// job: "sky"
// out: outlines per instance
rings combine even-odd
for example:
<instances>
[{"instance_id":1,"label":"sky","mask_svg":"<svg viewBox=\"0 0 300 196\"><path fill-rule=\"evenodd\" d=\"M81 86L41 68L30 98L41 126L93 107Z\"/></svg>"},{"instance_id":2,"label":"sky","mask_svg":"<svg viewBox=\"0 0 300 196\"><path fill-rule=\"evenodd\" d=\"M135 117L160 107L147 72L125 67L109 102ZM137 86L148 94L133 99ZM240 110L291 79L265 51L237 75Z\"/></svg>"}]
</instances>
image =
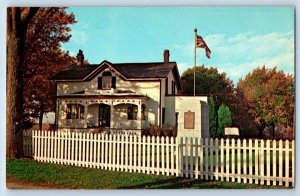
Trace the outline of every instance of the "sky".
<instances>
[{"instance_id":1,"label":"sky","mask_svg":"<svg viewBox=\"0 0 300 196\"><path fill-rule=\"evenodd\" d=\"M294 74L294 7L264 7L74 7L68 8L68 12L74 12L77 23L71 26L71 40L61 46L64 50L68 50L72 55L76 55L79 49L83 50L86 59L91 63L99 63L105 60L115 63L146 62L158 62L163 61L163 51L167 48L170 52L170 61L176 61L181 75L186 69L194 66L194 42L195 36L194 29L198 28L198 34L203 37L211 51L211 59L206 58L204 49L199 48L196 53L197 65L217 68L220 73L224 71L236 86L239 79L244 77L255 68L264 65L269 68L276 67L288 74Z\"/></svg>"}]
</instances>

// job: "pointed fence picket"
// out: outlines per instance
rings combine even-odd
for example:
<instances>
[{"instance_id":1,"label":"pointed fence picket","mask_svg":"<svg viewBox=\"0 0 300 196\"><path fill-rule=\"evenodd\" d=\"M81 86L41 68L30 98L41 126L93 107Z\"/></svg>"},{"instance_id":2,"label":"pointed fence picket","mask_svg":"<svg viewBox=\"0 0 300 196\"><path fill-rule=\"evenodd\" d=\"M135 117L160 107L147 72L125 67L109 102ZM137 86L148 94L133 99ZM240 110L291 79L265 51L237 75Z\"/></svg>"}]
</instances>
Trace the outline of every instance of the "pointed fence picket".
<instances>
[{"instance_id":1,"label":"pointed fence picket","mask_svg":"<svg viewBox=\"0 0 300 196\"><path fill-rule=\"evenodd\" d=\"M283 185L287 187L294 187L295 169L295 148L294 141L256 140L225 139L191 138L176 137L178 138L129 135L112 135L91 133L51 131L43 131L35 130L33 131L25 131L23 135L24 155L31 156L37 161L68 165L81 166L92 168L162 175L173 175L199 179L228 181L259 184L264 185Z\"/></svg>"}]
</instances>

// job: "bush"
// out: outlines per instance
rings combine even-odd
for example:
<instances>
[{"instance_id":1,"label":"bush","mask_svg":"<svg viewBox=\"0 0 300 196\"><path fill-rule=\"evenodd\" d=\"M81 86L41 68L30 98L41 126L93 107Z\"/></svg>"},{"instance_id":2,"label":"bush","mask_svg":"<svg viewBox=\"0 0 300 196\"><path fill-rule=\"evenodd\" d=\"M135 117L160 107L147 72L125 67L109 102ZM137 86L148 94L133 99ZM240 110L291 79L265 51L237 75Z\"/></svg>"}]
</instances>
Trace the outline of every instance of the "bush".
<instances>
[{"instance_id":1,"label":"bush","mask_svg":"<svg viewBox=\"0 0 300 196\"><path fill-rule=\"evenodd\" d=\"M218 114L218 129L217 136L223 136L224 134L224 128L232 125L232 117L231 112L228 106L227 106L223 104L219 107Z\"/></svg>"},{"instance_id":2,"label":"bush","mask_svg":"<svg viewBox=\"0 0 300 196\"><path fill-rule=\"evenodd\" d=\"M155 125L150 125L150 128L143 129L142 132L142 136L157 136L162 137L160 136L169 137L176 137L177 135L177 129L169 125L164 125L161 129L159 126Z\"/></svg>"}]
</instances>

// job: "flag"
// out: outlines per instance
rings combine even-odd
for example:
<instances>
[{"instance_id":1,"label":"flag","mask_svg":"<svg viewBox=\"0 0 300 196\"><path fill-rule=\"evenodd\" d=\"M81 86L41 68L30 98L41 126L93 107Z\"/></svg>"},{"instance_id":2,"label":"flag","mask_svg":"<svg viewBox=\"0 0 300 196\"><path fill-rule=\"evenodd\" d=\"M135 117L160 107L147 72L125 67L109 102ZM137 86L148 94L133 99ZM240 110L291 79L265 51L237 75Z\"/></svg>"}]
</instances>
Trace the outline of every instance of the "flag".
<instances>
[{"instance_id":1,"label":"flag","mask_svg":"<svg viewBox=\"0 0 300 196\"><path fill-rule=\"evenodd\" d=\"M195 47L198 48L204 48L206 52L206 56L209 58L210 58L211 52L210 50L201 36L197 35L196 34L196 38Z\"/></svg>"}]
</instances>

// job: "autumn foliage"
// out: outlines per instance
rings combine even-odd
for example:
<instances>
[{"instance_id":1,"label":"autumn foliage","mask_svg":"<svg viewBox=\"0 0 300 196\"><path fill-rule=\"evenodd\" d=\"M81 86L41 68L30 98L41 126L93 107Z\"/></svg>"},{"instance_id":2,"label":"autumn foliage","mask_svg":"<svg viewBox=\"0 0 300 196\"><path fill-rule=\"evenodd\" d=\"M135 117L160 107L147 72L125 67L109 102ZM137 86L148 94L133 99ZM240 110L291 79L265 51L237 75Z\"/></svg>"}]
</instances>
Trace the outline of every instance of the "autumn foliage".
<instances>
[{"instance_id":1,"label":"autumn foliage","mask_svg":"<svg viewBox=\"0 0 300 196\"><path fill-rule=\"evenodd\" d=\"M29 24L26 32L25 49L25 57L24 62L25 66L24 83L24 89L25 113L24 118L26 119L39 118L40 128L42 125L42 118L44 113L52 111L55 111L56 88L54 82L49 79L63 69L64 69L75 63L75 58L70 56L69 54L61 49L61 43L67 42L71 37L70 31L71 31L70 25L76 22L73 14L66 13L65 8L51 7L49 8L40 8L35 16Z\"/></svg>"},{"instance_id":2,"label":"autumn foliage","mask_svg":"<svg viewBox=\"0 0 300 196\"><path fill-rule=\"evenodd\" d=\"M289 128L293 127L294 107L294 79L292 75L287 75L282 71L277 71L276 68L269 69L264 66L261 68L257 68L253 70L253 72L246 75L245 79L241 79L238 83L237 87L243 94L246 100L250 107L249 111L249 115L254 118L255 123L259 128L261 138L265 129L270 130L271 134L271 138L275 138L276 133L276 129L280 126L289 127Z\"/></svg>"}]
</instances>

